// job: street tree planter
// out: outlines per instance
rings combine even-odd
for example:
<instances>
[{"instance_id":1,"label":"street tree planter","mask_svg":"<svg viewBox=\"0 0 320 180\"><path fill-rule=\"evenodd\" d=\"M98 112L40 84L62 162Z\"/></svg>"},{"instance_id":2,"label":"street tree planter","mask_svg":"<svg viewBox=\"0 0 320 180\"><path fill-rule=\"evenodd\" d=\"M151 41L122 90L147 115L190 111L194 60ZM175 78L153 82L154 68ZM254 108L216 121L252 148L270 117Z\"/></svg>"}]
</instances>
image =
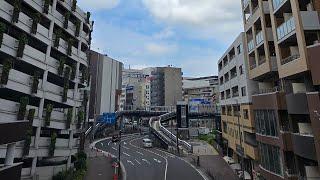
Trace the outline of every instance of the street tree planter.
<instances>
[{"instance_id":1,"label":"street tree planter","mask_svg":"<svg viewBox=\"0 0 320 180\"><path fill-rule=\"evenodd\" d=\"M71 10L75 12L77 7L77 0L73 0L72 5L72 6Z\"/></svg>"},{"instance_id":2,"label":"street tree planter","mask_svg":"<svg viewBox=\"0 0 320 180\"><path fill-rule=\"evenodd\" d=\"M60 57L59 65L58 70L58 75L62 76L63 74L64 66L66 59L65 57Z\"/></svg>"},{"instance_id":3,"label":"street tree planter","mask_svg":"<svg viewBox=\"0 0 320 180\"><path fill-rule=\"evenodd\" d=\"M29 103L29 98L27 97L21 97L20 100L20 105L17 117L17 120L24 120L24 118L26 114L26 108Z\"/></svg>"},{"instance_id":4,"label":"street tree planter","mask_svg":"<svg viewBox=\"0 0 320 180\"><path fill-rule=\"evenodd\" d=\"M3 41L3 35L6 31L6 25L4 23L0 22L0 49Z\"/></svg>"},{"instance_id":5,"label":"street tree planter","mask_svg":"<svg viewBox=\"0 0 320 180\"><path fill-rule=\"evenodd\" d=\"M72 120L73 114L73 109L71 108L69 108L67 114L67 118L66 129L69 129L72 123L73 119Z\"/></svg>"},{"instance_id":6,"label":"street tree planter","mask_svg":"<svg viewBox=\"0 0 320 180\"><path fill-rule=\"evenodd\" d=\"M33 82L31 92L34 94L36 94L38 90L39 80L40 76L40 72L39 71L35 71L34 74L33 78Z\"/></svg>"},{"instance_id":7,"label":"street tree planter","mask_svg":"<svg viewBox=\"0 0 320 180\"><path fill-rule=\"evenodd\" d=\"M2 85L6 85L8 81L10 71L12 68L12 60L7 59L7 60L4 61L2 72L1 77L1 83Z\"/></svg>"},{"instance_id":8,"label":"street tree planter","mask_svg":"<svg viewBox=\"0 0 320 180\"><path fill-rule=\"evenodd\" d=\"M76 63L73 63L71 67L71 77L70 75L71 80L74 80L76 76L76 67L77 67Z\"/></svg>"},{"instance_id":9,"label":"street tree planter","mask_svg":"<svg viewBox=\"0 0 320 180\"><path fill-rule=\"evenodd\" d=\"M83 110L79 110L78 113L78 119L77 128L80 128L81 126L81 124L84 120L84 115L85 115Z\"/></svg>"},{"instance_id":10,"label":"street tree planter","mask_svg":"<svg viewBox=\"0 0 320 180\"><path fill-rule=\"evenodd\" d=\"M36 34L38 25L39 21L40 23L41 18L41 14L39 13L35 13L33 19L33 21L31 31L32 34Z\"/></svg>"},{"instance_id":11,"label":"street tree planter","mask_svg":"<svg viewBox=\"0 0 320 180\"><path fill-rule=\"evenodd\" d=\"M50 140L49 152L49 156L51 157L55 155L54 154L56 143L57 134L55 133L56 132L52 133Z\"/></svg>"},{"instance_id":12,"label":"street tree planter","mask_svg":"<svg viewBox=\"0 0 320 180\"><path fill-rule=\"evenodd\" d=\"M53 105L51 104L47 104L46 110L45 121L45 126L50 126L51 116L52 111L53 109Z\"/></svg>"},{"instance_id":13,"label":"street tree planter","mask_svg":"<svg viewBox=\"0 0 320 180\"><path fill-rule=\"evenodd\" d=\"M66 30L68 27L70 16L70 12L67 12L65 15L65 17L63 26Z\"/></svg>"},{"instance_id":14,"label":"street tree planter","mask_svg":"<svg viewBox=\"0 0 320 180\"><path fill-rule=\"evenodd\" d=\"M87 12L87 18L86 21L88 25L90 22L91 12Z\"/></svg>"},{"instance_id":15,"label":"street tree planter","mask_svg":"<svg viewBox=\"0 0 320 180\"><path fill-rule=\"evenodd\" d=\"M51 1L52 0L44 0L44 6L43 13L48 14L49 12L49 8Z\"/></svg>"},{"instance_id":16,"label":"street tree planter","mask_svg":"<svg viewBox=\"0 0 320 180\"><path fill-rule=\"evenodd\" d=\"M24 143L23 152L23 157L25 157L29 155L31 140L32 133L32 129L30 127L27 131L26 136Z\"/></svg>"},{"instance_id":17,"label":"street tree planter","mask_svg":"<svg viewBox=\"0 0 320 180\"><path fill-rule=\"evenodd\" d=\"M68 44L67 51L67 55L71 56L72 52L72 48L74 40L70 38L69 40L68 38Z\"/></svg>"},{"instance_id":18,"label":"street tree planter","mask_svg":"<svg viewBox=\"0 0 320 180\"><path fill-rule=\"evenodd\" d=\"M59 28L56 32L54 43L54 47L57 48L59 47L59 43L60 39L62 36L62 30L60 29Z\"/></svg>"},{"instance_id":19,"label":"street tree planter","mask_svg":"<svg viewBox=\"0 0 320 180\"><path fill-rule=\"evenodd\" d=\"M81 21L77 20L75 26L76 24L76 29L75 36L78 37L79 37L80 33L80 22Z\"/></svg>"},{"instance_id":20,"label":"street tree planter","mask_svg":"<svg viewBox=\"0 0 320 180\"><path fill-rule=\"evenodd\" d=\"M19 0L15 0L14 3L14 7L12 17L12 23L18 23L19 19L19 15L21 10L21 1Z\"/></svg>"},{"instance_id":21,"label":"street tree planter","mask_svg":"<svg viewBox=\"0 0 320 180\"><path fill-rule=\"evenodd\" d=\"M64 86L62 100L64 102L68 101L67 100L67 95L69 87L69 83L70 71L70 67L66 67L65 69L64 80Z\"/></svg>"},{"instance_id":22,"label":"street tree planter","mask_svg":"<svg viewBox=\"0 0 320 180\"><path fill-rule=\"evenodd\" d=\"M25 46L28 42L28 36L27 38L26 34L22 34L19 39L19 41L17 53L17 57L18 57L22 58L23 56L24 51L25 47Z\"/></svg>"}]
</instances>

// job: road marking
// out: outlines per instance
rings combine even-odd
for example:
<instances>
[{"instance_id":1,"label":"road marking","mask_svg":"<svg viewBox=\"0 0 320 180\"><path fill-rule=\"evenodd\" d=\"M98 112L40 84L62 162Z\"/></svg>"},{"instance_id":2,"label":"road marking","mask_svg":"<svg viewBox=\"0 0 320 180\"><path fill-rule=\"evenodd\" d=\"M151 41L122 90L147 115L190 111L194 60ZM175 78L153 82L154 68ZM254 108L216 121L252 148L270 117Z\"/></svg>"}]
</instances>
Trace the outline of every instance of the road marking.
<instances>
[{"instance_id":1,"label":"road marking","mask_svg":"<svg viewBox=\"0 0 320 180\"><path fill-rule=\"evenodd\" d=\"M125 145L128 143L124 142L122 143Z\"/></svg>"},{"instance_id":2,"label":"road marking","mask_svg":"<svg viewBox=\"0 0 320 180\"><path fill-rule=\"evenodd\" d=\"M123 148L128 150L131 149L125 146L122 146Z\"/></svg>"},{"instance_id":3,"label":"road marking","mask_svg":"<svg viewBox=\"0 0 320 180\"><path fill-rule=\"evenodd\" d=\"M148 160L144 159L141 160L143 161L150 165L151 164Z\"/></svg>"},{"instance_id":4,"label":"road marking","mask_svg":"<svg viewBox=\"0 0 320 180\"><path fill-rule=\"evenodd\" d=\"M133 164L131 165L134 166L134 163L132 161L128 160L127 159L127 163Z\"/></svg>"},{"instance_id":5,"label":"road marking","mask_svg":"<svg viewBox=\"0 0 320 180\"><path fill-rule=\"evenodd\" d=\"M136 158L135 160L140 166L141 164Z\"/></svg>"},{"instance_id":6,"label":"road marking","mask_svg":"<svg viewBox=\"0 0 320 180\"><path fill-rule=\"evenodd\" d=\"M138 151L135 152L139 154L141 155L145 155L144 154Z\"/></svg>"},{"instance_id":7,"label":"road marking","mask_svg":"<svg viewBox=\"0 0 320 180\"><path fill-rule=\"evenodd\" d=\"M109 141L108 144L109 147L111 142L111 141Z\"/></svg>"},{"instance_id":8,"label":"road marking","mask_svg":"<svg viewBox=\"0 0 320 180\"><path fill-rule=\"evenodd\" d=\"M153 158L153 160L159 163L161 163L161 161L155 158Z\"/></svg>"},{"instance_id":9,"label":"road marking","mask_svg":"<svg viewBox=\"0 0 320 180\"><path fill-rule=\"evenodd\" d=\"M130 157L130 155L124 152L123 153L123 154L129 157Z\"/></svg>"},{"instance_id":10,"label":"road marking","mask_svg":"<svg viewBox=\"0 0 320 180\"><path fill-rule=\"evenodd\" d=\"M101 145L104 146L104 145L101 141Z\"/></svg>"},{"instance_id":11,"label":"road marking","mask_svg":"<svg viewBox=\"0 0 320 180\"><path fill-rule=\"evenodd\" d=\"M116 151L118 150L114 147L111 148Z\"/></svg>"},{"instance_id":12,"label":"road marking","mask_svg":"<svg viewBox=\"0 0 320 180\"><path fill-rule=\"evenodd\" d=\"M118 145L116 144L118 143L113 143L114 146Z\"/></svg>"}]
</instances>

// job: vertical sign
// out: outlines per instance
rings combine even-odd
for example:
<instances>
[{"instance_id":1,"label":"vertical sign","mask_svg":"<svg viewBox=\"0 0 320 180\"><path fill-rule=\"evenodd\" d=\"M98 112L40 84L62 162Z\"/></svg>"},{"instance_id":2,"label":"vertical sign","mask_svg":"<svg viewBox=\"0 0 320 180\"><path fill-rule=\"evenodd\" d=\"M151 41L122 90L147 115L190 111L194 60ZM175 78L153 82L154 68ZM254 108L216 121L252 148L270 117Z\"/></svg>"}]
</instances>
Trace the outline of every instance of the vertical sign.
<instances>
[{"instance_id":1,"label":"vertical sign","mask_svg":"<svg viewBox=\"0 0 320 180\"><path fill-rule=\"evenodd\" d=\"M187 128L189 127L188 110L188 106L186 102L177 102L177 120L178 128Z\"/></svg>"}]
</instances>

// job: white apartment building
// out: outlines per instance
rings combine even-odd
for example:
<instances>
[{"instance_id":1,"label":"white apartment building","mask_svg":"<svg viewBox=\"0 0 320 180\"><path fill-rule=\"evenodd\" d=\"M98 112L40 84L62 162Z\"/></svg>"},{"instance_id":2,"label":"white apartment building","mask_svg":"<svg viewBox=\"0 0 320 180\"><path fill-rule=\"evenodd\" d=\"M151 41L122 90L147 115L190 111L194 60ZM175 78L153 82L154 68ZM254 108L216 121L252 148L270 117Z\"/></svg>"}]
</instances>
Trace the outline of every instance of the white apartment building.
<instances>
[{"instance_id":1,"label":"white apartment building","mask_svg":"<svg viewBox=\"0 0 320 180\"><path fill-rule=\"evenodd\" d=\"M6 162L0 165L0 179L51 179L54 174L73 166L72 156L76 154L80 147L81 126L87 119L88 90L89 84L88 67L89 63L86 53L90 47L91 35L93 24L90 20L90 14L84 12L71 0L58 1L30 0L19 1L15 0L0 0L0 120L0 162Z\"/></svg>"}]
</instances>

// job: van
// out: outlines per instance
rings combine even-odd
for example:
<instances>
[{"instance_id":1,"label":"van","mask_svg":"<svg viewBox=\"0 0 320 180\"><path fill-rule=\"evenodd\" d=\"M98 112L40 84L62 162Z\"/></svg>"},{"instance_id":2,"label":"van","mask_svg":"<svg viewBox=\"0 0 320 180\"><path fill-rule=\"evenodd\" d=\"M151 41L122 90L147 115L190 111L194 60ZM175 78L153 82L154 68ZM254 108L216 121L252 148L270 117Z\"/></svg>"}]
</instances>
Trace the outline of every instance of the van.
<instances>
[{"instance_id":1,"label":"van","mask_svg":"<svg viewBox=\"0 0 320 180\"><path fill-rule=\"evenodd\" d=\"M143 147L146 148L151 148L152 146L152 141L150 139L146 138L144 139L143 140Z\"/></svg>"}]
</instances>

